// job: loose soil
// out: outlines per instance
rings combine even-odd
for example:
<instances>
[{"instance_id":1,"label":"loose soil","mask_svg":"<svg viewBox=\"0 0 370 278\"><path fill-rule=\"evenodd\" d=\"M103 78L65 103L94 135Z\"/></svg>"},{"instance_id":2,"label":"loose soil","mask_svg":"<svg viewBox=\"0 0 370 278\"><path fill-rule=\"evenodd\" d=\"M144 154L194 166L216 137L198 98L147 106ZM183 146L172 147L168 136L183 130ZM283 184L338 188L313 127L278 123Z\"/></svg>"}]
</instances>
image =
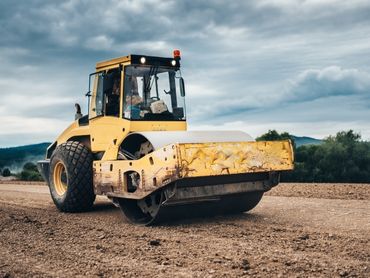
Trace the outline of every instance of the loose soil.
<instances>
[{"instance_id":1,"label":"loose soil","mask_svg":"<svg viewBox=\"0 0 370 278\"><path fill-rule=\"evenodd\" d=\"M103 197L98 198L93 211L87 213L69 214L58 212L51 200L46 186L42 184L14 184L8 183L0 183L0 277L177 277L237 277L242 276L267 277L370 277L370 185L338 184L282 184L267 193L257 207L248 213L231 216L221 216L205 219L180 220L160 226L152 227L137 226L130 223L123 217L121 212Z\"/></svg>"}]
</instances>

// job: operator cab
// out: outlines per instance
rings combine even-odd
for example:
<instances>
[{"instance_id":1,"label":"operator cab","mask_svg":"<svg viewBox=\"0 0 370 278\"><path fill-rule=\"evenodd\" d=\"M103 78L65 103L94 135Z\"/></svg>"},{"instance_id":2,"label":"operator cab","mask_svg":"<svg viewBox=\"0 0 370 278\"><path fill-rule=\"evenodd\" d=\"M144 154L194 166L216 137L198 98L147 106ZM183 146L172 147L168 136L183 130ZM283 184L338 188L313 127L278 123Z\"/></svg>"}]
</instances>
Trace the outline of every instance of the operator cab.
<instances>
[{"instance_id":1,"label":"operator cab","mask_svg":"<svg viewBox=\"0 0 370 278\"><path fill-rule=\"evenodd\" d=\"M97 72L90 75L90 83L93 84L93 89L89 115L89 119L101 116L109 116L122 118L133 121L185 121L185 96L184 81L181 76L180 67L180 55L179 51L174 51L174 58L165 58L148 56L132 55L119 58L97 64Z\"/></svg>"}]
</instances>

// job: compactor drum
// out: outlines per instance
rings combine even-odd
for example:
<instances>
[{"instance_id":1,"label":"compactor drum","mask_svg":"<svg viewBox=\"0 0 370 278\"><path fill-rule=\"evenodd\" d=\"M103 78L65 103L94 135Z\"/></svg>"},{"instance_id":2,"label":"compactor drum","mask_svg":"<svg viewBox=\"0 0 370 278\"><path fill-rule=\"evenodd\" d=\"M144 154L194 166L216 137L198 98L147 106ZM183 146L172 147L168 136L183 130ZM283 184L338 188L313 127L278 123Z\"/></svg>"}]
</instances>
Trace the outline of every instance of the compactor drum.
<instances>
[{"instance_id":1,"label":"compactor drum","mask_svg":"<svg viewBox=\"0 0 370 278\"><path fill-rule=\"evenodd\" d=\"M148 225L173 218L178 218L242 212L250 210L256 206L265 192L278 184L281 171L293 170L293 149L290 141L255 141L247 133L236 131L187 131L185 103L185 85L180 70L180 51L174 51L174 58L164 58L139 55L130 55L96 64L96 71L90 75L88 98L89 113L82 117L78 106L75 121L48 147L45 160L37 162L39 169L49 186L52 198L58 210L66 212L77 212L89 210L93 205L96 195L105 195L121 208L126 217L135 223Z\"/></svg>"}]
</instances>

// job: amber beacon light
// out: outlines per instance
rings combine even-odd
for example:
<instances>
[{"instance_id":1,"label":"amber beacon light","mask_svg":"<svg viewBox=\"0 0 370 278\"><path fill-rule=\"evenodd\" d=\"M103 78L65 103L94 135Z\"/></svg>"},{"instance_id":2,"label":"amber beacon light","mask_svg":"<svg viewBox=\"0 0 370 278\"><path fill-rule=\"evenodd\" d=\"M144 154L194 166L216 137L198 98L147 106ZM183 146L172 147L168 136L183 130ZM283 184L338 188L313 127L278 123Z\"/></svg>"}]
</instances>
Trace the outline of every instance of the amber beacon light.
<instances>
[{"instance_id":1,"label":"amber beacon light","mask_svg":"<svg viewBox=\"0 0 370 278\"><path fill-rule=\"evenodd\" d=\"M181 55L180 50L177 49L173 51L173 55L174 59L181 59Z\"/></svg>"}]
</instances>

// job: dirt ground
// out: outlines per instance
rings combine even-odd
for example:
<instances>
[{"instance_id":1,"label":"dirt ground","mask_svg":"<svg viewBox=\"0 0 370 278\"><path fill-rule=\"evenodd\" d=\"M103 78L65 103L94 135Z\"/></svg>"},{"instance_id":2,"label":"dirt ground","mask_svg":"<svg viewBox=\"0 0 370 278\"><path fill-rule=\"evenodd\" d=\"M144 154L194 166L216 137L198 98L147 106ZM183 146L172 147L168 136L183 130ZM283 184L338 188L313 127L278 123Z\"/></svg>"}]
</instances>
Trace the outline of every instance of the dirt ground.
<instances>
[{"instance_id":1,"label":"dirt ground","mask_svg":"<svg viewBox=\"0 0 370 278\"><path fill-rule=\"evenodd\" d=\"M127 222L120 211L104 198L99 198L92 212L76 214L67 214L58 212L52 202L47 187L41 184L14 184L3 182L0 186L0 277L186 277L237 277L241 276L270 277L370 277L370 185L336 184L282 184L267 193L257 207L248 213L232 216L220 216L208 219L195 219L179 221L156 227L148 227L136 226Z\"/></svg>"}]
</instances>

